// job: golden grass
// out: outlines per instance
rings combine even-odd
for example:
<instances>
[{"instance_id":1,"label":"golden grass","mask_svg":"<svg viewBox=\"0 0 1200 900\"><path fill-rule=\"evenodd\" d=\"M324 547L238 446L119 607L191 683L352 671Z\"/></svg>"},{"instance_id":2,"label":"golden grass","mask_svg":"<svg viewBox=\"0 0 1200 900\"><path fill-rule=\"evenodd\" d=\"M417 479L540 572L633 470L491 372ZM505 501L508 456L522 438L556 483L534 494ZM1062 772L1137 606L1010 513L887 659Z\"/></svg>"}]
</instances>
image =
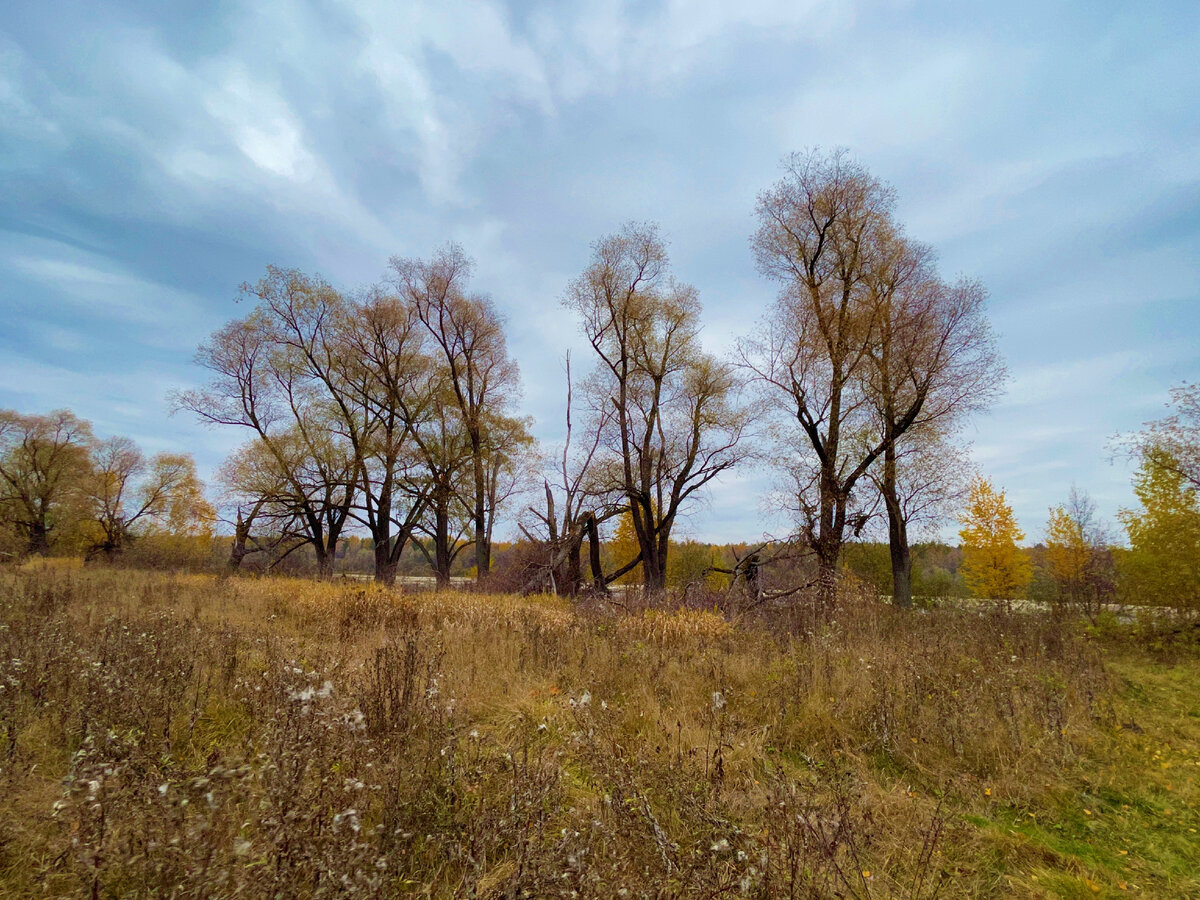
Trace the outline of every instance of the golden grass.
<instances>
[{"instance_id":1,"label":"golden grass","mask_svg":"<svg viewBox=\"0 0 1200 900\"><path fill-rule=\"evenodd\" d=\"M1186 841L1197 820L1194 775L1183 770L1200 748L1193 660L1157 668L1143 652L1055 616L988 609L903 613L849 596L829 618L733 624L715 612L654 610L621 616L578 611L561 599L462 593L402 594L358 583L178 576L41 563L0 575L0 794L0 893L170 894L182 883L204 897L240 893L522 896L843 896L1090 895L1136 886L1147 893L1199 891ZM1162 826L1164 846L1146 836Z\"/></svg>"}]
</instances>

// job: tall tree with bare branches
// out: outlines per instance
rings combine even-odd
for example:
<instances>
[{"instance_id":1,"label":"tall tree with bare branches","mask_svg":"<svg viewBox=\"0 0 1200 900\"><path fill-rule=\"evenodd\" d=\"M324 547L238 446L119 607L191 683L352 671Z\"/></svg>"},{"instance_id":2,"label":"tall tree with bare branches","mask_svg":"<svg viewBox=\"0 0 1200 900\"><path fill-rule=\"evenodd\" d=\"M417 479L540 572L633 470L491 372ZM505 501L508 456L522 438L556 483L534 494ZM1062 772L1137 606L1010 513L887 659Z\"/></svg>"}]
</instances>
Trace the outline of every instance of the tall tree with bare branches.
<instances>
[{"instance_id":1,"label":"tall tree with bare branches","mask_svg":"<svg viewBox=\"0 0 1200 900\"><path fill-rule=\"evenodd\" d=\"M426 330L441 365L445 367L450 394L459 414L469 442L472 480L470 503L478 581L484 581L490 569L491 551L489 516L489 453L497 444L489 438L489 428L506 416L519 391L519 369L508 354L502 318L489 297L467 291L473 263L457 244L449 244L428 260L394 257L390 262L392 282Z\"/></svg>"},{"instance_id":2,"label":"tall tree with bare branches","mask_svg":"<svg viewBox=\"0 0 1200 900\"><path fill-rule=\"evenodd\" d=\"M886 510L893 579L893 603L906 608L912 604L912 562L900 478L900 455L922 451L935 452L945 444L928 437L954 431L967 415L985 407L995 396L1005 374L984 309L986 291L980 283L964 278L949 286L941 281L934 268L932 251L896 233L881 242L879 258L866 277L869 300L878 310L878 329L870 342L869 363L865 371L865 392L874 411L876 426L874 440L882 442L881 472L874 477Z\"/></svg>"},{"instance_id":3,"label":"tall tree with bare branches","mask_svg":"<svg viewBox=\"0 0 1200 900\"><path fill-rule=\"evenodd\" d=\"M566 381L565 436L556 458L545 462L547 473L543 479L545 506L541 508L530 505L527 510L537 522L542 534L534 534L523 522L520 526L522 531L534 544L545 543L550 551L548 563L525 588L530 591L547 576L554 591L574 596L584 588L582 550L584 539L589 542L590 588L603 592L609 581L604 574L601 560L599 524L619 514L623 507L620 502L621 494L610 485L602 485L596 477L596 464L600 454L602 437L609 426L611 415L608 405L601 405L590 419L585 420L582 440L577 441L571 358L569 351L564 360Z\"/></svg>"},{"instance_id":4,"label":"tall tree with bare branches","mask_svg":"<svg viewBox=\"0 0 1200 900\"><path fill-rule=\"evenodd\" d=\"M226 460L217 472L219 508L224 514L220 520L234 528L227 567L231 571L238 571L248 555L262 552L268 557L268 568L308 543L303 527L297 520L296 510L289 497L290 481L281 471L274 456L261 440L253 439L238 447Z\"/></svg>"},{"instance_id":5,"label":"tall tree with bare branches","mask_svg":"<svg viewBox=\"0 0 1200 900\"><path fill-rule=\"evenodd\" d=\"M320 573L331 574L338 542L349 518L357 489L358 462L331 418L331 401L313 370L313 361L331 357L337 324L345 302L329 284L299 272L269 266L267 276L254 285L243 285L243 292L258 302L249 315L226 324L200 346L195 360L214 375L207 386L173 396L174 406L193 412L204 423L242 427L252 431L270 456L287 492L279 496L290 504L315 554Z\"/></svg>"},{"instance_id":6,"label":"tall tree with bare branches","mask_svg":"<svg viewBox=\"0 0 1200 900\"><path fill-rule=\"evenodd\" d=\"M671 277L666 247L655 226L632 224L594 243L591 264L568 286L563 303L578 314L582 331L595 352L598 365L588 388L596 406L607 417L601 444L606 453L598 473L625 496L637 537L647 593L658 593L665 587L670 534L679 516L704 486L737 463L745 452L739 445L747 419L738 402L737 382L731 367L702 350L699 339L700 304L696 289Z\"/></svg>"},{"instance_id":7,"label":"tall tree with bare branches","mask_svg":"<svg viewBox=\"0 0 1200 900\"><path fill-rule=\"evenodd\" d=\"M760 271L780 284L779 297L757 333L741 343L741 360L767 397L783 402L800 446L790 448L801 537L818 559L818 595L826 604L834 599L838 563L847 530L860 531L870 512L855 506L856 491L879 459L885 463L881 491L888 506L898 602L911 602L907 540L896 488L897 445L910 430L931 424L982 401L993 388L998 371L986 322L981 316L982 290L968 281L948 288L938 278L929 249L907 239L894 219L894 192L840 150L795 154L785 161L785 177L758 197L759 228L751 240Z\"/></svg>"},{"instance_id":8,"label":"tall tree with bare branches","mask_svg":"<svg viewBox=\"0 0 1200 900\"><path fill-rule=\"evenodd\" d=\"M375 557L375 578L382 583L394 584L399 559L426 512L430 496L415 432L431 418L436 395L432 373L434 361L426 352L424 329L409 304L397 296L374 289L356 305L341 331L335 368L329 387L331 394L343 398L338 411L347 421L345 432L354 449L359 472L359 491L354 513L371 535Z\"/></svg>"},{"instance_id":9,"label":"tall tree with bare branches","mask_svg":"<svg viewBox=\"0 0 1200 900\"><path fill-rule=\"evenodd\" d=\"M864 448L863 435L869 423L870 402L862 389L880 316L867 282L868 273L879 264L891 228L894 193L841 151L826 155L815 152L794 155L785 162L785 177L758 197L759 228L751 241L760 271L780 284L779 296L757 333L741 342L740 359L766 395L783 404L804 445L790 450L797 482L796 501L801 537L817 556L820 599L828 603L834 599L838 562L848 526L860 531L867 517L850 506L856 488L884 447L884 440Z\"/></svg>"}]
</instances>

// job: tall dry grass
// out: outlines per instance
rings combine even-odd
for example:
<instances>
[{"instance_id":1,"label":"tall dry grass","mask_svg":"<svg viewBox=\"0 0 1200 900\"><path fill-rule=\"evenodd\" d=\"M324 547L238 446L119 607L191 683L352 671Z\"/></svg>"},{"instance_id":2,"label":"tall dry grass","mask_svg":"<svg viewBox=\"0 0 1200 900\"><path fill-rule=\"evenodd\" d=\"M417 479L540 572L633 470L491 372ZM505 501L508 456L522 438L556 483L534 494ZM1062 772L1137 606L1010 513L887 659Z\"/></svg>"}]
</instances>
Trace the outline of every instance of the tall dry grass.
<instances>
[{"instance_id":1,"label":"tall dry grass","mask_svg":"<svg viewBox=\"0 0 1200 900\"><path fill-rule=\"evenodd\" d=\"M871 897L988 894L1005 863L961 817L1002 804L1038 809L1110 715L1111 683L1093 645L1062 618L995 609L902 612L850 595L829 616L732 622L709 611L585 612L553 599L451 593L404 596L361 585L183 576L42 566L0 574L0 894L104 896L321 896L342 894L492 897Z\"/></svg>"}]
</instances>

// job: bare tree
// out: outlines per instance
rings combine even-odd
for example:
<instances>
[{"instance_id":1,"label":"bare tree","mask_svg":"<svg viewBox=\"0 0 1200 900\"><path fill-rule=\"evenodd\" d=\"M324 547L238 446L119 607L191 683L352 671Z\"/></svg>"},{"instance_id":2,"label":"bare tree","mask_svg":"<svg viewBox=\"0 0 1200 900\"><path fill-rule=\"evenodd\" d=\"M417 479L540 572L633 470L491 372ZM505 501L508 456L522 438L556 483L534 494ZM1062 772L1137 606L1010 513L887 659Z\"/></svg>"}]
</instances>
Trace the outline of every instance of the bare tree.
<instances>
[{"instance_id":1,"label":"bare tree","mask_svg":"<svg viewBox=\"0 0 1200 900\"><path fill-rule=\"evenodd\" d=\"M519 370L508 354L502 319L489 297L466 293L473 264L458 245L450 244L427 261L394 257L390 262L393 282L427 330L447 371L449 386L469 442L472 477L471 509L478 581L484 582L490 568L490 529L488 520L489 478L489 450L497 445L488 438L489 424L500 420L519 391Z\"/></svg>"},{"instance_id":2,"label":"bare tree","mask_svg":"<svg viewBox=\"0 0 1200 900\"><path fill-rule=\"evenodd\" d=\"M866 519L861 513L850 523L848 515L855 488L883 449L883 441L862 448L869 407L862 386L880 314L866 282L869 270L878 264L881 242L890 237L894 194L841 151L826 156L813 152L788 158L783 179L758 197L759 228L752 241L760 271L781 283L780 296L756 335L741 342L741 360L767 395L787 403L787 413L795 421L812 455L800 458L801 470L811 471L811 478L800 478L796 498L801 535L818 559L820 600L833 601L838 563L847 525L860 530Z\"/></svg>"},{"instance_id":3,"label":"bare tree","mask_svg":"<svg viewBox=\"0 0 1200 900\"><path fill-rule=\"evenodd\" d=\"M958 426L966 416L986 406L994 398L1005 375L984 310L986 291L979 283L965 279L946 286L933 269L933 252L896 234L882 245L879 261L866 275L871 302L878 307L878 329L871 342L865 389L877 419L876 440L882 441L882 472L874 477L886 510L893 579L893 604L904 607L912 606L911 561L906 513L900 481L900 456L907 452L910 471L914 468L913 451L939 452L946 444L930 438ZM942 471L954 461L947 457L939 462ZM929 484L929 500L938 493Z\"/></svg>"},{"instance_id":4,"label":"bare tree","mask_svg":"<svg viewBox=\"0 0 1200 900\"><path fill-rule=\"evenodd\" d=\"M793 453L801 536L818 557L818 598L827 603L834 599L838 563L847 530L860 531L871 512L855 505L855 491L878 459L885 456L881 490L889 508L899 603L911 602L907 545L896 489L897 444L911 429L944 418L988 396L998 376L990 334L980 312L984 293L970 281L948 288L938 280L929 250L906 239L893 219L894 193L840 150L792 155L785 163L785 178L758 197L759 228L752 241L760 271L781 283L780 295L757 335L742 342L741 358L767 396L783 401L802 438L805 452Z\"/></svg>"},{"instance_id":5,"label":"bare tree","mask_svg":"<svg viewBox=\"0 0 1200 900\"><path fill-rule=\"evenodd\" d=\"M604 409L607 423L600 440L606 456L596 475L624 494L637 536L647 593L658 593L664 588L670 534L676 520L697 491L737 463L743 454L738 445L745 426L745 413L737 407L737 384L731 369L702 350L698 337L700 305L696 290L671 278L665 245L654 226L631 224L594 244L591 264L568 286L563 304L578 313L582 330L599 359L589 389L597 409Z\"/></svg>"},{"instance_id":6,"label":"bare tree","mask_svg":"<svg viewBox=\"0 0 1200 900\"><path fill-rule=\"evenodd\" d=\"M319 390L306 360L330 353L329 332L340 313L341 301L329 285L298 272L269 267L267 276L254 286L243 285L243 291L260 302L247 317L229 322L200 347L195 360L214 374L207 386L173 396L174 406L192 411L202 422L251 429L271 457L286 486L286 497L315 553L320 573L331 573L337 546L355 497L359 465L331 421L329 399Z\"/></svg>"},{"instance_id":7,"label":"bare tree","mask_svg":"<svg viewBox=\"0 0 1200 900\"><path fill-rule=\"evenodd\" d=\"M434 398L428 417L418 423L413 432L413 438L419 452L426 485L428 514L417 527L430 540L432 553L423 541L415 544L433 568L439 588L450 585L452 564L464 547L460 542L467 526L460 515L464 471L472 459L472 447L444 380L435 370L431 388Z\"/></svg>"},{"instance_id":8,"label":"bare tree","mask_svg":"<svg viewBox=\"0 0 1200 900\"><path fill-rule=\"evenodd\" d=\"M1123 439L1129 456L1152 468L1157 468L1181 477L1192 489L1200 490L1200 384L1184 382L1170 389L1170 399L1174 410L1169 416L1146 423L1144 429L1137 434Z\"/></svg>"},{"instance_id":9,"label":"bare tree","mask_svg":"<svg viewBox=\"0 0 1200 900\"><path fill-rule=\"evenodd\" d=\"M533 419L506 416L491 418L486 430L488 442L485 455L485 526L487 545L491 546L497 521L502 510L508 509L519 498L530 490L531 485L536 485L539 472L539 455L537 442L529 430Z\"/></svg>"},{"instance_id":10,"label":"bare tree","mask_svg":"<svg viewBox=\"0 0 1200 900\"><path fill-rule=\"evenodd\" d=\"M292 270L269 268L266 278L242 290L258 302L249 316L226 326L201 348L197 359L216 374L209 386L177 396L176 403L209 423L238 425L253 430L261 450L256 468L282 480L267 479L273 511L289 511L313 546L321 573L330 572L341 531L357 522L369 532L374 545L376 580L393 583L401 554L418 530L432 539L432 554L421 544L442 584L448 582L450 565L459 552L461 510L471 514L478 562L486 575L497 511L515 488L521 450L530 441L524 423L504 413L516 387L516 370L508 358L498 316L487 299L466 295L459 289L466 258L454 247L429 264L395 261L400 296L375 288L356 298L347 297L320 279ZM474 477L464 485L464 465Z\"/></svg>"},{"instance_id":11,"label":"bare tree","mask_svg":"<svg viewBox=\"0 0 1200 900\"><path fill-rule=\"evenodd\" d=\"M220 509L229 510L223 521L234 528L228 563L229 571L238 571L248 555L262 552L268 557L268 568L310 542L297 518L295 504L291 502L289 480L280 470L274 454L258 439L254 439L238 448L224 463L218 472Z\"/></svg>"},{"instance_id":12,"label":"bare tree","mask_svg":"<svg viewBox=\"0 0 1200 900\"><path fill-rule=\"evenodd\" d=\"M359 489L355 515L367 527L374 545L376 580L392 585L400 557L425 513L429 498L419 447L414 437L416 429L429 418L435 398L430 373L433 362L425 352L424 330L410 306L400 298L374 290L359 304L355 315L346 324L338 356L338 377L331 378L330 391L344 397L339 410L347 420L346 433L354 447L359 469Z\"/></svg>"},{"instance_id":13,"label":"bare tree","mask_svg":"<svg viewBox=\"0 0 1200 900\"><path fill-rule=\"evenodd\" d=\"M611 580L605 578L601 561L599 527L601 523L621 512L620 492L598 484L592 471L600 448L601 437L610 424L611 410L603 404L588 423L581 443L575 445L574 393L569 351L565 358L566 395L565 414L565 436L560 452L555 460L547 462L543 483L545 502L544 510L531 505L526 510L537 521L541 534L535 534L522 523L521 530L533 544L546 543L549 555L544 573L554 591L574 596L583 589L582 545L585 539L589 542L589 562L592 590L603 591ZM542 579L541 574L525 585L525 592L534 590ZM632 565L641 560L639 554Z\"/></svg>"}]
</instances>

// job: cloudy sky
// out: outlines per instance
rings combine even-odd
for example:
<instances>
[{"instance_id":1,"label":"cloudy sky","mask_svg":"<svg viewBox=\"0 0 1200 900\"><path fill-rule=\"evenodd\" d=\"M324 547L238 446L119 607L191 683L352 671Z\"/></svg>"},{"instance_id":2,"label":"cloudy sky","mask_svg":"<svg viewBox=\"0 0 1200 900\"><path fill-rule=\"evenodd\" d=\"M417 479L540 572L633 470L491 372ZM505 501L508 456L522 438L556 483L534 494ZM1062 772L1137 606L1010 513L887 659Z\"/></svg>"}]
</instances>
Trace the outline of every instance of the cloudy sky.
<instances>
[{"instance_id":1,"label":"cloudy sky","mask_svg":"<svg viewBox=\"0 0 1200 900\"><path fill-rule=\"evenodd\" d=\"M1158 3L764 2L370 2L227 0L219 3L13 0L0 13L0 405L31 412L66 406L91 419L100 434L129 434L149 451L189 449L209 473L238 439L169 414L166 393L204 379L190 360L199 340L237 314L237 286L274 264L318 272L345 288L378 280L390 255L424 256L449 239L459 241L479 262L474 286L491 294L509 318L511 346L523 369L526 409L547 441L558 436L562 398L561 354L586 359L572 319L557 303L567 281L585 265L591 241L632 219L657 221L669 237L676 274L701 292L710 344L719 348L750 328L774 292L755 272L748 245L756 193L780 177L779 160L794 149L844 146L899 192L899 216L913 235L936 246L944 273L978 277L990 288L990 313L1012 376L1004 399L969 430L978 467L1007 491L1030 538L1040 540L1048 506L1063 500L1072 482L1092 493L1107 518L1132 501L1128 464L1109 462L1108 439L1162 413L1169 385L1200 376L1200 3ZM749 475L718 485L687 526L698 538L751 538L771 526L757 506L765 478Z\"/></svg>"}]
</instances>

